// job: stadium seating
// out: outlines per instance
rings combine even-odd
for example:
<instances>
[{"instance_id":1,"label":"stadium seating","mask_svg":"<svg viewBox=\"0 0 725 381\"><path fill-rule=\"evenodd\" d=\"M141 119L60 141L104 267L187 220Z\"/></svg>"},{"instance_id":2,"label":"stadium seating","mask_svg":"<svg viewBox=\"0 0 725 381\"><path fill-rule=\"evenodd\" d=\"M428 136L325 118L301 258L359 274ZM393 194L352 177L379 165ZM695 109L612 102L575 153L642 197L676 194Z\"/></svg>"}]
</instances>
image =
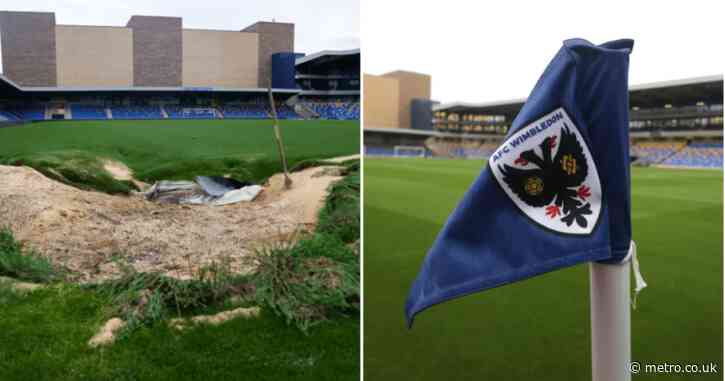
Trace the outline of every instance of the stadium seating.
<instances>
[{"instance_id":1,"label":"stadium seating","mask_svg":"<svg viewBox=\"0 0 725 381\"><path fill-rule=\"evenodd\" d=\"M164 119L159 106L133 106L127 107L119 106L117 107L112 107L111 110L113 119Z\"/></svg>"},{"instance_id":2,"label":"stadium seating","mask_svg":"<svg viewBox=\"0 0 725 381\"><path fill-rule=\"evenodd\" d=\"M364 150L364 154L367 156L394 156L395 154L394 149L392 148L378 147L368 147L366 146Z\"/></svg>"},{"instance_id":3,"label":"stadium seating","mask_svg":"<svg viewBox=\"0 0 725 381\"><path fill-rule=\"evenodd\" d=\"M107 119L106 111L104 106L93 105L79 104L71 104L70 106L72 119L77 120L94 120Z\"/></svg>"},{"instance_id":4,"label":"stadium seating","mask_svg":"<svg viewBox=\"0 0 725 381\"><path fill-rule=\"evenodd\" d=\"M30 121L45 120L45 106L41 104L29 104L31 105L19 106L10 106L5 108L2 112L5 117L9 120L24 121Z\"/></svg>"},{"instance_id":5,"label":"stadium seating","mask_svg":"<svg viewBox=\"0 0 725 381\"><path fill-rule=\"evenodd\" d=\"M630 150L630 155L637 158L637 163L645 165L657 164L660 163L676 153L684 147L686 143L684 142L641 142L636 144L632 144Z\"/></svg>"},{"instance_id":6,"label":"stadium seating","mask_svg":"<svg viewBox=\"0 0 725 381\"><path fill-rule=\"evenodd\" d=\"M433 153L433 156L442 157L452 157L478 159L488 159L498 147L498 143L488 142L483 144L479 141L460 142L447 140L436 140L426 143L427 148Z\"/></svg>"},{"instance_id":7,"label":"stadium seating","mask_svg":"<svg viewBox=\"0 0 725 381\"><path fill-rule=\"evenodd\" d=\"M20 117L19 117L11 112L5 111L0 111L0 121L21 121Z\"/></svg>"},{"instance_id":8,"label":"stadium seating","mask_svg":"<svg viewBox=\"0 0 725 381\"><path fill-rule=\"evenodd\" d=\"M723 168L723 147L722 143L701 143L691 143L686 147L668 158L662 162L663 165L674 166L709 168Z\"/></svg>"},{"instance_id":9,"label":"stadium seating","mask_svg":"<svg viewBox=\"0 0 725 381\"><path fill-rule=\"evenodd\" d=\"M164 107L170 119L215 119L216 115L212 108L205 107L205 108L194 107L172 106L168 105Z\"/></svg>"},{"instance_id":10,"label":"stadium seating","mask_svg":"<svg viewBox=\"0 0 725 381\"><path fill-rule=\"evenodd\" d=\"M276 106L276 110L278 119L301 119L301 116L298 114L291 108L285 104L279 104Z\"/></svg>"},{"instance_id":11,"label":"stadium seating","mask_svg":"<svg viewBox=\"0 0 725 381\"><path fill-rule=\"evenodd\" d=\"M258 103L244 103L240 105L226 105L220 109L225 119L268 119L269 116L263 105Z\"/></svg>"},{"instance_id":12,"label":"stadium seating","mask_svg":"<svg viewBox=\"0 0 725 381\"><path fill-rule=\"evenodd\" d=\"M307 99L302 101L303 104L312 110L323 119L338 120L360 120L360 103L353 99L328 99L314 98L312 99Z\"/></svg>"}]
</instances>

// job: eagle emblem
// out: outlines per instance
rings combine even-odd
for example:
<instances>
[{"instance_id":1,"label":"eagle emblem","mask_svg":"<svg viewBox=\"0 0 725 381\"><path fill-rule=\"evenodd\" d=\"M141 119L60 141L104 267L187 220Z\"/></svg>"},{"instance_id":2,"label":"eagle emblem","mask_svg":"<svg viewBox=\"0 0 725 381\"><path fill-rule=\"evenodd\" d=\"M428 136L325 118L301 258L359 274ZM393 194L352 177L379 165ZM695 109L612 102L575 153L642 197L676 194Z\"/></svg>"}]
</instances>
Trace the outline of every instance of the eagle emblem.
<instances>
[{"instance_id":1,"label":"eagle emblem","mask_svg":"<svg viewBox=\"0 0 725 381\"><path fill-rule=\"evenodd\" d=\"M569 234L590 234L598 219L601 207L601 187L597 171L590 152L582 136L562 107L519 130L506 140L492 156L489 164L494 176L504 190L519 208L529 217L539 224L556 231Z\"/></svg>"}]
</instances>

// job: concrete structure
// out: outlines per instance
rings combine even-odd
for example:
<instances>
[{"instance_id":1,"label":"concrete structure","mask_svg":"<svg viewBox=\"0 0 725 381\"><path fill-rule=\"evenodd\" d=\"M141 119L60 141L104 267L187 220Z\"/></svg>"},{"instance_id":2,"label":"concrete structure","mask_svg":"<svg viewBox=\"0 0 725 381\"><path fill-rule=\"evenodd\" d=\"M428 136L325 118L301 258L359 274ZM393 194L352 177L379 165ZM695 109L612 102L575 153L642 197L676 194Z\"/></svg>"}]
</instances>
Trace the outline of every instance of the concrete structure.
<instances>
[{"instance_id":1,"label":"concrete structure","mask_svg":"<svg viewBox=\"0 0 725 381\"><path fill-rule=\"evenodd\" d=\"M133 33L131 28L58 25L55 29L56 40L57 86L132 86L134 81L133 51L132 47Z\"/></svg>"},{"instance_id":2,"label":"concrete structure","mask_svg":"<svg viewBox=\"0 0 725 381\"><path fill-rule=\"evenodd\" d=\"M132 16L126 26L133 29L134 86L180 86L182 82L182 19L174 17Z\"/></svg>"},{"instance_id":3,"label":"concrete structure","mask_svg":"<svg viewBox=\"0 0 725 381\"><path fill-rule=\"evenodd\" d=\"M208 86L242 88L253 88L258 87L258 60L257 53L260 36L256 33L247 33L228 31L202 30L183 30L183 86L203 87Z\"/></svg>"},{"instance_id":4,"label":"concrete structure","mask_svg":"<svg viewBox=\"0 0 725 381\"><path fill-rule=\"evenodd\" d=\"M399 124L399 128L411 128L411 104L413 99L430 99L431 95L431 76L424 74L406 71L395 71L381 75L382 77L391 78L397 80L399 84L398 102Z\"/></svg>"},{"instance_id":5,"label":"concrete structure","mask_svg":"<svg viewBox=\"0 0 725 381\"><path fill-rule=\"evenodd\" d=\"M242 30L242 32L253 32L259 34L259 40L257 56L259 61L258 68L258 87L268 87L271 79L271 71L272 55L281 52L294 52L294 24L288 23L264 22L258 22Z\"/></svg>"},{"instance_id":6,"label":"concrete structure","mask_svg":"<svg viewBox=\"0 0 725 381\"><path fill-rule=\"evenodd\" d=\"M2 58L4 75L13 80L18 84L24 86L56 86L57 82L56 59L55 17L54 13L38 12L13 12L1 11L0 16L0 33L2 40Z\"/></svg>"},{"instance_id":7,"label":"concrete structure","mask_svg":"<svg viewBox=\"0 0 725 381\"><path fill-rule=\"evenodd\" d=\"M183 29L183 19L176 17L132 16L125 26L94 26L56 25L55 13L0 11L0 24L4 76L18 85L26 87L214 87L224 89L267 88L271 73L271 58L274 53L294 52L294 23L258 22L240 31L228 31Z\"/></svg>"},{"instance_id":8,"label":"concrete structure","mask_svg":"<svg viewBox=\"0 0 725 381\"><path fill-rule=\"evenodd\" d=\"M364 128L400 128L401 126L399 107L400 107L400 82L394 78L364 74L363 79L363 114Z\"/></svg>"},{"instance_id":9,"label":"concrete structure","mask_svg":"<svg viewBox=\"0 0 725 381\"><path fill-rule=\"evenodd\" d=\"M363 79L364 83L364 128L396 128L411 129L411 106L414 99L429 100L431 95L431 77L425 74L403 71L395 71L378 76L365 74Z\"/></svg>"}]
</instances>

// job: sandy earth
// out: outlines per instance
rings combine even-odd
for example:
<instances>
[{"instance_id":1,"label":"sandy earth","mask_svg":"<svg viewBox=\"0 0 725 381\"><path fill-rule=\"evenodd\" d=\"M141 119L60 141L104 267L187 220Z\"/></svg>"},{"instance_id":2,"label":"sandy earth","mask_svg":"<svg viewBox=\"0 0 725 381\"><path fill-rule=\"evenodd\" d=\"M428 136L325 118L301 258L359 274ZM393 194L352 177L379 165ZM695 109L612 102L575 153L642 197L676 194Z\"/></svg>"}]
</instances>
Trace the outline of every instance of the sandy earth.
<instances>
[{"instance_id":1,"label":"sandy earth","mask_svg":"<svg viewBox=\"0 0 725 381\"><path fill-rule=\"evenodd\" d=\"M178 330L182 330L194 324L201 324L218 325L230 320L242 317L247 318L251 318L258 317L261 311L259 307L251 307L247 308L238 308L231 310L223 311L213 315L201 315L195 316L189 319L179 318L170 319L169 326L170 326Z\"/></svg>"},{"instance_id":2,"label":"sandy earth","mask_svg":"<svg viewBox=\"0 0 725 381\"><path fill-rule=\"evenodd\" d=\"M139 189L146 189L149 185L134 178L132 170L122 163L117 161L106 160L103 165L104 169L116 180L129 180L133 182Z\"/></svg>"},{"instance_id":3,"label":"sandy earth","mask_svg":"<svg viewBox=\"0 0 725 381\"><path fill-rule=\"evenodd\" d=\"M125 164L115 161L111 161L109 160L104 162L104 169L110 173L115 179L120 180L133 180L132 171Z\"/></svg>"},{"instance_id":4,"label":"sandy earth","mask_svg":"<svg viewBox=\"0 0 725 381\"><path fill-rule=\"evenodd\" d=\"M335 163L341 163L345 161L355 159L359 159L360 155L358 154L354 154L356 155L343 156L327 159L324 160L327 161Z\"/></svg>"},{"instance_id":5,"label":"sandy earth","mask_svg":"<svg viewBox=\"0 0 725 381\"><path fill-rule=\"evenodd\" d=\"M8 285L16 292L24 293L27 292L31 292L44 287L43 284L32 283L19 281L10 277L0 276L0 284L4 284Z\"/></svg>"},{"instance_id":6,"label":"sandy earth","mask_svg":"<svg viewBox=\"0 0 725 381\"><path fill-rule=\"evenodd\" d=\"M187 278L195 274L199 267L227 259L236 272L250 271L250 257L254 250L281 239L288 239L301 229L309 229L315 225L318 210L322 207L329 185L341 178L325 168L312 168L292 174L293 188L284 191L282 175L273 176L255 201L224 206L161 205L146 201L140 194L126 197L80 190L49 179L29 167L0 166L0 222L10 225L18 239L70 270L70 279L82 282L94 281L111 278L120 274L119 262L129 265L139 271L159 271L178 278Z\"/></svg>"},{"instance_id":7,"label":"sandy earth","mask_svg":"<svg viewBox=\"0 0 725 381\"><path fill-rule=\"evenodd\" d=\"M101 346L106 346L111 344L115 341L116 337L116 333L126 325L126 322L119 318L112 318L105 323L94 336L90 339L88 343L89 347L93 348Z\"/></svg>"}]
</instances>

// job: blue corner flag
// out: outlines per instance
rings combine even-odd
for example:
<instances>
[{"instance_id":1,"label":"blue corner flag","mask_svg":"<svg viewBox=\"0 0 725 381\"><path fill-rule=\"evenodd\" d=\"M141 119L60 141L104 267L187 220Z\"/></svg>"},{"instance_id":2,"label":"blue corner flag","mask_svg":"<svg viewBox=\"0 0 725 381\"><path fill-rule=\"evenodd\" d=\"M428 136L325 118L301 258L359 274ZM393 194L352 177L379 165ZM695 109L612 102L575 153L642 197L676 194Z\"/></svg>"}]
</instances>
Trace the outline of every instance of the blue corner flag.
<instances>
[{"instance_id":1,"label":"blue corner flag","mask_svg":"<svg viewBox=\"0 0 725 381\"><path fill-rule=\"evenodd\" d=\"M449 218L433 244L411 289L405 305L407 322L410 327L417 313L438 303L580 263L594 261L617 263L626 257L630 247L631 233L630 207L628 66L633 40L616 40L598 46L579 38L566 41L543 73L512 125L505 140L489 159L487 168L483 170Z\"/></svg>"}]
</instances>

